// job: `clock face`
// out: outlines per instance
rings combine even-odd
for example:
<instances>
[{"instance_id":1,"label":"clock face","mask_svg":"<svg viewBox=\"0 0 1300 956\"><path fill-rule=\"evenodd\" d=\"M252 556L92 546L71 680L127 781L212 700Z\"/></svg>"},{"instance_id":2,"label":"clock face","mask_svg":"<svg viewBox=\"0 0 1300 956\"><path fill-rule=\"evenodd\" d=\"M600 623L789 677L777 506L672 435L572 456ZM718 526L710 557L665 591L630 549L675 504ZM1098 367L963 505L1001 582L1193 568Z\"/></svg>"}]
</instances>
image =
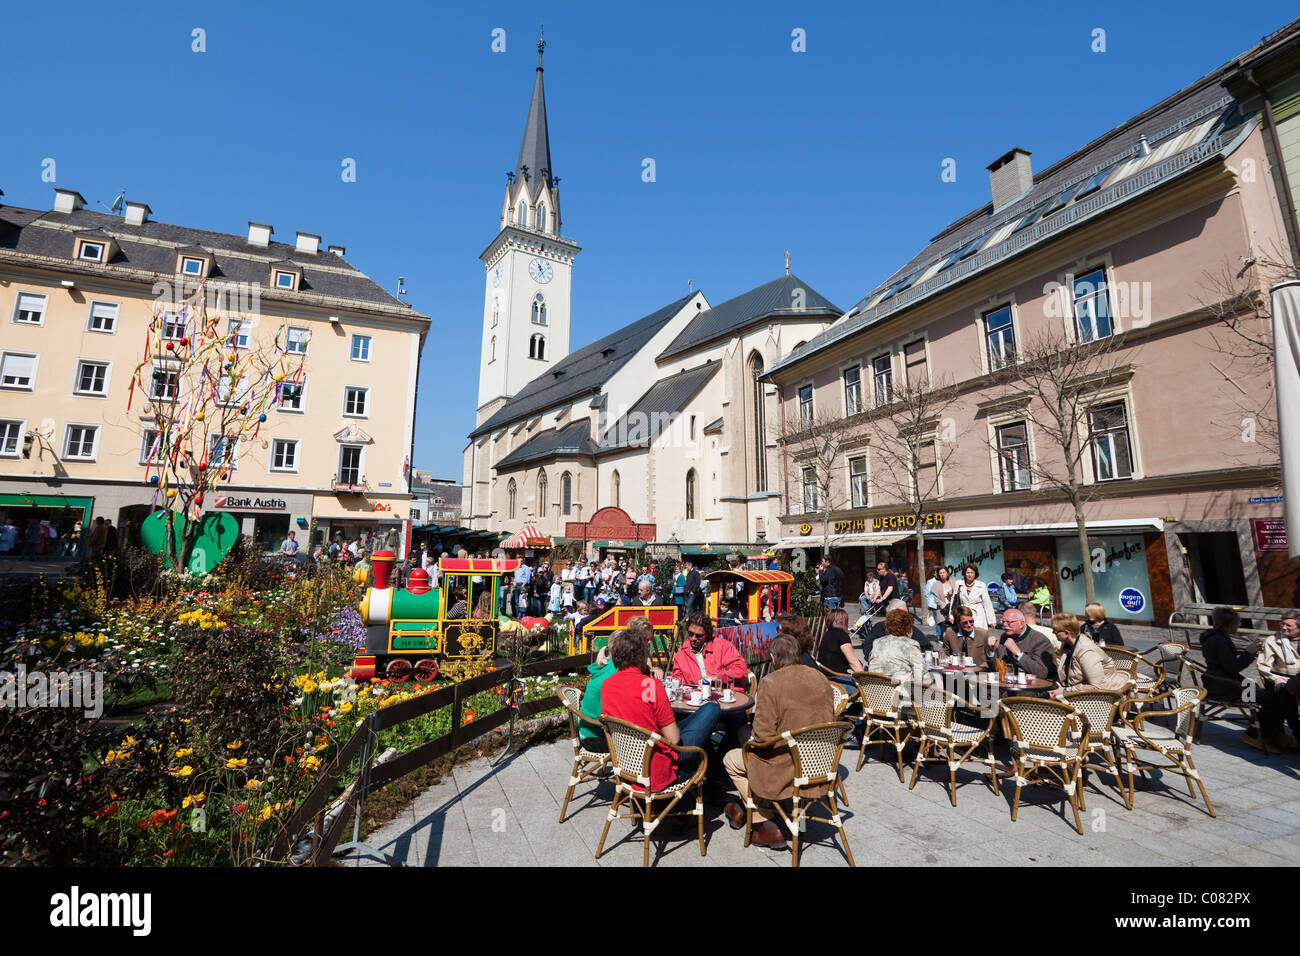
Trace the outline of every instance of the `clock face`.
<instances>
[{"instance_id":1,"label":"clock face","mask_svg":"<svg viewBox=\"0 0 1300 956\"><path fill-rule=\"evenodd\" d=\"M492 283L494 287L499 287L502 277L502 269L499 265L494 269Z\"/></svg>"},{"instance_id":2,"label":"clock face","mask_svg":"<svg viewBox=\"0 0 1300 956\"><path fill-rule=\"evenodd\" d=\"M529 265L529 274L535 281L541 284L549 283L553 277L553 269L551 264L539 258L533 258Z\"/></svg>"}]
</instances>

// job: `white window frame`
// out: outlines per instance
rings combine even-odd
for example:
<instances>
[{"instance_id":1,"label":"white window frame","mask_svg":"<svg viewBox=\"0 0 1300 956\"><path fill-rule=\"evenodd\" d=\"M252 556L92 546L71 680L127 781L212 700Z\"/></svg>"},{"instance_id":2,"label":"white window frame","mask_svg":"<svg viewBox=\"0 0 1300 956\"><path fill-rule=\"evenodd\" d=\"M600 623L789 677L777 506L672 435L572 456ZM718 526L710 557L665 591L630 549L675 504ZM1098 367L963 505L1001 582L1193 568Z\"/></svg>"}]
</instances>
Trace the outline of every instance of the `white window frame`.
<instances>
[{"instance_id":1,"label":"white window frame","mask_svg":"<svg viewBox=\"0 0 1300 956\"><path fill-rule=\"evenodd\" d=\"M1083 475L1086 483L1107 485L1144 478L1138 429L1131 386L1125 385L1102 390L1088 396L1085 403L1081 402L1082 412L1078 426L1078 434L1084 453L1082 457ZM1095 474L1093 449L1089 437L1089 412L1095 407L1123 401L1126 416L1132 472L1129 477L1098 481Z\"/></svg>"},{"instance_id":2,"label":"white window frame","mask_svg":"<svg viewBox=\"0 0 1300 956\"><path fill-rule=\"evenodd\" d=\"M97 458L101 425L94 423L88 423L70 422L65 425L64 440L62 446L62 459L66 461L81 462L95 462ZM91 442L91 449L89 455L71 455L68 450L73 428L91 431L93 436Z\"/></svg>"},{"instance_id":3,"label":"white window frame","mask_svg":"<svg viewBox=\"0 0 1300 956\"><path fill-rule=\"evenodd\" d=\"M297 474L299 470L298 465L298 451L300 443L298 439L274 438L271 443L270 458L268 465L268 470L273 473L282 473ZM292 447L292 466L277 466L275 463L280 446Z\"/></svg>"},{"instance_id":4,"label":"white window frame","mask_svg":"<svg viewBox=\"0 0 1300 956\"><path fill-rule=\"evenodd\" d=\"M297 277L295 273L291 271L281 270L274 270L274 284L275 288L293 291L296 287L296 281ZM283 280L288 279L287 285Z\"/></svg>"},{"instance_id":5,"label":"white window frame","mask_svg":"<svg viewBox=\"0 0 1300 956\"><path fill-rule=\"evenodd\" d=\"M223 374L218 381L216 391L216 403L224 407L238 407L244 399L251 387L247 375L242 375L231 386L228 374Z\"/></svg>"},{"instance_id":6,"label":"white window frame","mask_svg":"<svg viewBox=\"0 0 1300 956\"><path fill-rule=\"evenodd\" d=\"M115 334L120 310L119 303L114 303L92 300L88 312L87 331L103 334ZM108 328L97 328L95 322L97 318L108 318ZM111 310L111 316L96 316L96 309Z\"/></svg>"},{"instance_id":7,"label":"white window frame","mask_svg":"<svg viewBox=\"0 0 1300 956\"><path fill-rule=\"evenodd\" d=\"M816 468L812 466L803 466L801 470L801 496L802 514L817 514L820 509L819 495L820 491ZM811 485L809 481L810 472L812 476Z\"/></svg>"},{"instance_id":8,"label":"white window frame","mask_svg":"<svg viewBox=\"0 0 1300 956\"><path fill-rule=\"evenodd\" d=\"M230 318L227 322L226 334L225 338L227 345L232 345L237 350L247 350L250 344L253 324L250 319ZM233 337L234 342L230 343Z\"/></svg>"},{"instance_id":9,"label":"white window frame","mask_svg":"<svg viewBox=\"0 0 1300 956\"><path fill-rule=\"evenodd\" d=\"M306 327L297 327L289 326L286 331L286 353L296 355L307 355L312 331ZM301 338L295 338L295 333L301 333ZM293 347L300 344L301 348Z\"/></svg>"},{"instance_id":10,"label":"white window frame","mask_svg":"<svg viewBox=\"0 0 1300 956\"><path fill-rule=\"evenodd\" d=\"M180 273L185 276L194 277L199 277L203 276L205 260L201 257L182 255L180 265ZM198 268L192 271L188 268L190 263L196 263Z\"/></svg>"},{"instance_id":11,"label":"white window frame","mask_svg":"<svg viewBox=\"0 0 1300 956\"><path fill-rule=\"evenodd\" d=\"M995 369L991 365L989 353L989 341L986 324L986 317L1004 308L1010 309L1010 330L1014 349L1019 347L1022 341L1016 297L1013 295L1009 297L999 297L990 300L984 305L974 309L975 325L978 338L978 350L981 373L987 375L1006 367Z\"/></svg>"},{"instance_id":12,"label":"white window frame","mask_svg":"<svg viewBox=\"0 0 1300 956\"><path fill-rule=\"evenodd\" d=\"M928 329L907 337L899 344L896 351L905 388L913 388L918 384L909 381L906 350L907 346L920 342L923 348L924 356L924 366L927 382L931 382L934 380Z\"/></svg>"},{"instance_id":13,"label":"white window frame","mask_svg":"<svg viewBox=\"0 0 1300 956\"><path fill-rule=\"evenodd\" d=\"M350 358L352 361L371 362L371 352L372 336L357 334L353 334L349 345L350 353ZM357 356L357 345L361 340L365 340L365 354L361 356Z\"/></svg>"},{"instance_id":14,"label":"white window frame","mask_svg":"<svg viewBox=\"0 0 1300 956\"><path fill-rule=\"evenodd\" d=\"M186 323L179 313L170 310L163 313L163 320L161 329L162 341L178 341L185 336Z\"/></svg>"},{"instance_id":15,"label":"white window frame","mask_svg":"<svg viewBox=\"0 0 1300 956\"><path fill-rule=\"evenodd\" d=\"M151 370L149 381L149 387L147 395L149 402L172 402L179 396L180 382L180 366L158 365ZM165 375L170 374L176 376L175 384L172 395L158 395L156 389L165 379L155 379L152 373L155 371L161 372Z\"/></svg>"},{"instance_id":16,"label":"white window frame","mask_svg":"<svg viewBox=\"0 0 1300 956\"><path fill-rule=\"evenodd\" d=\"M813 424L816 415L815 406L816 408L815 388L812 382L806 382L797 386L796 395L800 428L808 428ZM806 388L808 396L808 401L804 402L804 392Z\"/></svg>"},{"instance_id":17,"label":"white window frame","mask_svg":"<svg viewBox=\"0 0 1300 956\"><path fill-rule=\"evenodd\" d=\"M932 432L921 436L920 443L930 446L934 456L934 464L936 476L935 488L933 494L933 500L942 501L944 494L944 480L943 475L945 462L941 453L941 443L938 438L937 432Z\"/></svg>"},{"instance_id":18,"label":"white window frame","mask_svg":"<svg viewBox=\"0 0 1300 956\"><path fill-rule=\"evenodd\" d=\"M848 417L866 411L863 405L862 370L861 362L841 369L841 379L844 390L844 415ZM848 376L852 372L856 372L858 377L854 389L856 394L852 409L850 407L850 388Z\"/></svg>"},{"instance_id":19,"label":"white window frame","mask_svg":"<svg viewBox=\"0 0 1300 956\"><path fill-rule=\"evenodd\" d=\"M872 368L872 396L874 408L881 408L887 406L893 400L894 380L894 353L892 349L872 355L870 361ZM886 393L882 400L880 385L880 377L882 373L888 376ZM888 363L888 367L883 373L877 369L876 363L881 359L885 359Z\"/></svg>"},{"instance_id":20,"label":"white window frame","mask_svg":"<svg viewBox=\"0 0 1300 956\"><path fill-rule=\"evenodd\" d=\"M150 451L155 441L160 434L160 429L146 426L142 430L138 461L138 465L145 466L163 464L160 447L158 457L150 457Z\"/></svg>"},{"instance_id":21,"label":"white window frame","mask_svg":"<svg viewBox=\"0 0 1300 956\"><path fill-rule=\"evenodd\" d=\"M12 419L2 419L0 423L0 458L18 459L22 456L26 431L26 420ZM6 451L4 446L7 432L10 426L16 426L15 448L12 452Z\"/></svg>"},{"instance_id":22,"label":"white window frame","mask_svg":"<svg viewBox=\"0 0 1300 956\"><path fill-rule=\"evenodd\" d=\"M852 454L847 457L847 482L850 492L850 506L855 509L870 507L870 465L865 449L859 454ZM863 470L855 475L853 468L853 461L861 460L863 464ZM857 499L857 486L855 482L857 478L861 479L862 490L861 503Z\"/></svg>"},{"instance_id":23,"label":"white window frame","mask_svg":"<svg viewBox=\"0 0 1300 956\"><path fill-rule=\"evenodd\" d=\"M350 385L345 385L343 392L342 416L345 417L365 419L370 418L368 413L370 408L369 395L369 387ZM348 412L348 396L351 391L357 391L362 393L363 397L363 411L359 412Z\"/></svg>"},{"instance_id":24,"label":"white window frame","mask_svg":"<svg viewBox=\"0 0 1300 956\"><path fill-rule=\"evenodd\" d=\"M79 240L77 259L83 261L102 262L106 245L105 243L91 240ZM87 255L87 250L94 249L98 251L93 255Z\"/></svg>"},{"instance_id":25,"label":"white window frame","mask_svg":"<svg viewBox=\"0 0 1300 956\"><path fill-rule=\"evenodd\" d=\"M1112 254L1107 252L1098 255L1076 260L1071 268L1057 275L1057 289L1058 303L1068 342L1074 343L1079 341L1079 329L1075 313L1074 286L1075 278L1098 270L1103 270L1106 285L1106 292L1111 324L1111 338L1123 332L1116 310L1117 305L1113 293L1116 287Z\"/></svg>"},{"instance_id":26,"label":"white window frame","mask_svg":"<svg viewBox=\"0 0 1300 956\"><path fill-rule=\"evenodd\" d=\"M306 384L307 376L304 375L302 380L299 386L301 390L294 406L287 405L283 398L274 406L278 411L291 414L303 414L305 411L305 402ZM294 383L289 382L282 382L281 388Z\"/></svg>"},{"instance_id":27,"label":"white window frame","mask_svg":"<svg viewBox=\"0 0 1300 956\"><path fill-rule=\"evenodd\" d=\"M78 358L72 391L74 395L90 397L108 397L112 370L112 362L107 360L83 359ZM82 368L88 365L95 366L102 366L104 370L102 390L96 391L84 390L81 385L82 381Z\"/></svg>"},{"instance_id":28,"label":"white window frame","mask_svg":"<svg viewBox=\"0 0 1300 956\"><path fill-rule=\"evenodd\" d=\"M17 324L33 326L43 326L45 317L49 304L49 296L45 293L28 292L20 290L16 294L12 321ZM20 319L21 308L24 296L41 299L42 304L38 320L33 322L28 320Z\"/></svg>"},{"instance_id":29,"label":"white window frame","mask_svg":"<svg viewBox=\"0 0 1300 956\"><path fill-rule=\"evenodd\" d=\"M205 456L210 467L218 467L225 472L232 472L238 469L240 453L240 442L238 436L233 440L233 446L228 454L219 462L213 460L214 440L221 440L224 448L226 436L218 432L207 435L207 445L205 449Z\"/></svg>"},{"instance_id":30,"label":"white window frame","mask_svg":"<svg viewBox=\"0 0 1300 956\"><path fill-rule=\"evenodd\" d=\"M3 374L4 361L7 356L11 356L32 359L32 369L27 385L11 384L5 384L0 377L0 389L16 391L33 392L37 374L39 361L39 354L9 350L2 350L0 354L0 375Z\"/></svg>"},{"instance_id":31,"label":"white window frame","mask_svg":"<svg viewBox=\"0 0 1300 956\"><path fill-rule=\"evenodd\" d=\"M339 447L339 451L336 460L336 471L338 483L344 483L343 466L343 455L346 449L356 449L358 453L356 472L356 482L345 482L350 485L360 485L364 477L365 469L364 465L365 459L365 446L360 444L342 443Z\"/></svg>"},{"instance_id":32,"label":"white window frame","mask_svg":"<svg viewBox=\"0 0 1300 956\"><path fill-rule=\"evenodd\" d=\"M988 423L990 446L992 456L993 486L995 494L1014 494L1026 491L1036 491L1039 487L1035 468L1036 454L1033 421L1026 408L1013 412L1009 412L996 416L990 416ZM999 436L1000 428L1022 424L1026 427L1026 436L1028 483L1024 488L1008 490L1004 489L1002 480L1003 459Z\"/></svg>"}]
</instances>

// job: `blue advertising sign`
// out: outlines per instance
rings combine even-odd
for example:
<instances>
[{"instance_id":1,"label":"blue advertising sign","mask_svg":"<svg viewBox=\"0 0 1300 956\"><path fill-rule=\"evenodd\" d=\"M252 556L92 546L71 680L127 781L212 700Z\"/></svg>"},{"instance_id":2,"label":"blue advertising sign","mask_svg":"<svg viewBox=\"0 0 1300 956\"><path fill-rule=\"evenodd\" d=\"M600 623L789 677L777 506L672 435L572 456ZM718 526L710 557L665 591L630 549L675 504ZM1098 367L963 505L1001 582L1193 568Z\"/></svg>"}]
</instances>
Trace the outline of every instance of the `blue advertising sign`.
<instances>
[{"instance_id":1,"label":"blue advertising sign","mask_svg":"<svg viewBox=\"0 0 1300 956\"><path fill-rule=\"evenodd\" d=\"M1136 588L1132 587L1124 587L1119 594L1119 600L1122 607L1128 612L1132 614L1136 614L1140 612L1145 608L1146 600L1142 592Z\"/></svg>"}]
</instances>

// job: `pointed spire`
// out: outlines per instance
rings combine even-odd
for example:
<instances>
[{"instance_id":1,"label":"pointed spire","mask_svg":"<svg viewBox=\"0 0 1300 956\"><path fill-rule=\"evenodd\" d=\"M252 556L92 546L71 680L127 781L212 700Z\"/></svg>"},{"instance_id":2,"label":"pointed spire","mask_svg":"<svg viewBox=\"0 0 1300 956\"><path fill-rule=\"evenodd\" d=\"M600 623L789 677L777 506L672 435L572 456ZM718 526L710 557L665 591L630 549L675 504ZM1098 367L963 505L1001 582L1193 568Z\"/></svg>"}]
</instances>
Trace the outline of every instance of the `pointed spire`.
<instances>
[{"instance_id":1,"label":"pointed spire","mask_svg":"<svg viewBox=\"0 0 1300 956\"><path fill-rule=\"evenodd\" d=\"M551 185L551 163L544 93L542 58L546 40L538 38L538 61L536 76L517 164L515 182L526 186L530 194L530 199L535 197L542 184ZM528 170L534 174L524 177L523 171Z\"/></svg>"}]
</instances>

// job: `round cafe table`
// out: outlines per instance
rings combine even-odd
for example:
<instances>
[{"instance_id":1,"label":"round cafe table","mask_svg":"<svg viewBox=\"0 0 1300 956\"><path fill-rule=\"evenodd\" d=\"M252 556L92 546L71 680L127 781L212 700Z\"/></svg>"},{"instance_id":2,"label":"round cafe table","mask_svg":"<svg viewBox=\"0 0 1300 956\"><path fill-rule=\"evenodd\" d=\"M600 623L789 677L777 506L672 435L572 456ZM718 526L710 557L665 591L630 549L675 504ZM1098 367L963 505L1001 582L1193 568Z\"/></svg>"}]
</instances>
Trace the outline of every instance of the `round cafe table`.
<instances>
[{"instance_id":1,"label":"round cafe table","mask_svg":"<svg viewBox=\"0 0 1300 956\"><path fill-rule=\"evenodd\" d=\"M1022 684L1017 682L1008 681L984 681L990 686L995 686L999 689L999 693L1005 696L1045 696L1048 691L1056 686L1056 682L1039 678L1031 675L1026 683Z\"/></svg>"},{"instance_id":2,"label":"round cafe table","mask_svg":"<svg viewBox=\"0 0 1300 956\"><path fill-rule=\"evenodd\" d=\"M752 698L746 693L739 691L733 691L735 700L728 702L723 702L717 695L711 696L710 701L716 703L723 712L742 710L746 709L752 705ZM689 698L670 701L670 705L675 714L688 715L697 711L699 707L690 703Z\"/></svg>"}]
</instances>

